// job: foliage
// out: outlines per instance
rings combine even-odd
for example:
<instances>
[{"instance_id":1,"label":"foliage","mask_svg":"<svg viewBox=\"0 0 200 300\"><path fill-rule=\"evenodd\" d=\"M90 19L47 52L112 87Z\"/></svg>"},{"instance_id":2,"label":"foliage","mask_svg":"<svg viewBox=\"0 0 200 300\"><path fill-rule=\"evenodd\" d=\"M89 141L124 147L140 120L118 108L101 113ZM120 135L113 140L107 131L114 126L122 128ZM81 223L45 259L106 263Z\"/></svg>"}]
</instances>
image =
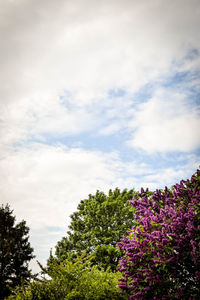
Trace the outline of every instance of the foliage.
<instances>
[{"instance_id":1,"label":"foliage","mask_svg":"<svg viewBox=\"0 0 200 300\"><path fill-rule=\"evenodd\" d=\"M9 299L24 300L31 300L35 299L42 300L56 300L61 299L70 300L74 299L80 300L84 299L91 300L100 299L98 300L113 299L127 299L127 297L119 294L120 290L117 284L120 273L116 272L111 272L108 268L106 271L97 269L97 266L91 265L92 256L86 256L84 252L81 257L74 259L72 258L72 254L68 254L68 258L66 260L59 264L56 259L52 258L48 269L45 269L41 266L45 274L46 274L52 279L46 279L44 278L39 281L34 281L28 284L28 286L24 286L16 290L14 295L9 297Z\"/></svg>"},{"instance_id":2,"label":"foliage","mask_svg":"<svg viewBox=\"0 0 200 300\"><path fill-rule=\"evenodd\" d=\"M65 237L56 245L56 256L59 261L66 259L67 253L73 253L75 257L81 255L86 248L89 254L94 253L94 264L101 266L105 269L109 266L114 271L122 254L116 249L116 244L126 232L126 230L132 226L133 222L133 214L128 201L137 193L132 190L128 191L124 189L121 193L117 187L114 191L110 190L108 196L101 192L97 191L95 195L89 195L89 198L81 201L76 212L71 215L71 223L69 227L70 231L67 232L67 237Z\"/></svg>"},{"instance_id":3,"label":"foliage","mask_svg":"<svg viewBox=\"0 0 200 300\"><path fill-rule=\"evenodd\" d=\"M12 215L13 211L11 211L8 205L0 207L0 299L4 299L10 292L10 289L17 286L24 280L30 278L31 274L28 268L28 263L33 257L33 250L30 246L30 243L28 242L29 236L28 238L29 229L26 225L25 220L15 225L15 217Z\"/></svg>"},{"instance_id":4,"label":"foliage","mask_svg":"<svg viewBox=\"0 0 200 300\"><path fill-rule=\"evenodd\" d=\"M182 181L174 186L171 191L166 187L164 191L158 190L153 193L141 189L141 192L137 198L133 199L130 203L134 209L135 224L129 232L129 236L123 238L118 245L119 249L124 250L126 254L121 259L118 270L122 272L123 277L120 281L119 285L122 290L128 290L131 295L130 299L200 299L200 170L197 171L190 180Z\"/></svg>"}]
</instances>

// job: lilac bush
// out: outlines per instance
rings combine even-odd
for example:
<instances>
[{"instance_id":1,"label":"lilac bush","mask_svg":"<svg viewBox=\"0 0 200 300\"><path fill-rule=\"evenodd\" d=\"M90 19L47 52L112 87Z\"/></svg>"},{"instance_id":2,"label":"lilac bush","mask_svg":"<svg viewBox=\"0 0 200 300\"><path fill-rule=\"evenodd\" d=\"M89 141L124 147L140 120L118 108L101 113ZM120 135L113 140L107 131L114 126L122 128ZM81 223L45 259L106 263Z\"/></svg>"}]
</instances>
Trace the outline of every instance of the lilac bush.
<instances>
[{"instance_id":1,"label":"lilac bush","mask_svg":"<svg viewBox=\"0 0 200 300\"><path fill-rule=\"evenodd\" d=\"M142 188L137 198L133 198L130 202L134 211L134 225L131 230L127 232L128 236L122 238L117 247L125 253L121 260L118 269L122 274L124 278L119 279L119 287L130 295L130 300L135 299L200 299L200 170L197 171L190 180L182 181L178 184L174 185L171 189L157 190L152 193Z\"/></svg>"}]
</instances>

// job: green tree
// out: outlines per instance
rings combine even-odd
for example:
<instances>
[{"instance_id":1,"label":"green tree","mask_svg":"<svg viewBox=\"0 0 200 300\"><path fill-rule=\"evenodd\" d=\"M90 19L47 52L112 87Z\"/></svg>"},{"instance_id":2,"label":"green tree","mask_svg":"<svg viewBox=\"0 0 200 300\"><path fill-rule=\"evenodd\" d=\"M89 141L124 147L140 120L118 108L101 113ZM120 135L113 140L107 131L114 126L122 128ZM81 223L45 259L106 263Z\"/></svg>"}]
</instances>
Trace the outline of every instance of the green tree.
<instances>
[{"instance_id":1,"label":"green tree","mask_svg":"<svg viewBox=\"0 0 200 300\"><path fill-rule=\"evenodd\" d=\"M114 191L109 190L108 196L98 190L95 195L89 195L89 198L81 201L76 212L71 215L71 222L67 236L62 238L57 244L55 253L58 261L62 262L67 257L67 253L72 253L76 256L80 256L86 248L89 254L93 253L95 258L93 263L105 269L108 267L115 271L119 259L122 253L119 252L116 248L116 243L120 241L121 237L126 234L127 229L131 228L133 224L133 213L128 201L137 195L134 190L127 191L126 189L121 192L117 187Z\"/></svg>"},{"instance_id":2,"label":"green tree","mask_svg":"<svg viewBox=\"0 0 200 300\"><path fill-rule=\"evenodd\" d=\"M15 225L15 216L12 215L13 211L12 212L7 204L4 208L3 204L0 208L0 299L4 299L10 292L10 290L20 284L24 280L29 279L31 275L30 271L28 268L28 263L33 257L33 250L30 246L30 244L28 241L28 235L29 229L26 225L26 221L22 221Z\"/></svg>"}]
</instances>

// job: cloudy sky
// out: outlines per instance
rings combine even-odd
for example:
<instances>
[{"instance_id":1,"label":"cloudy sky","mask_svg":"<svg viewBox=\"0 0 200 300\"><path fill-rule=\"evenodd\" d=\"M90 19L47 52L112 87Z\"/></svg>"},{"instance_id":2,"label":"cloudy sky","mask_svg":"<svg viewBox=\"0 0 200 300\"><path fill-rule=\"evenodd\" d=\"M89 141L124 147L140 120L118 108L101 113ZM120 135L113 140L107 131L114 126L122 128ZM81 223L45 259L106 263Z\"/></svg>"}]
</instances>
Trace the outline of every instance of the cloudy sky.
<instances>
[{"instance_id":1,"label":"cloudy sky","mask_svg":"<svg viewBox=\"0 0 200 300\"><path fill-rule=\"evenodd\" d=\"M199 166L200 150L200 9L200 0L73 0L0 0L0 173L1 177L0 190L1 202L10 204L18 220L25 219L30 229L30 240L39 261L44 263L48 257L49 251L65 233L70 220L69 215L76 210L79 201L98 189L107 192L109 188L133 188L147 187L154 189L172 185L180 180L189 178ZM36 264L32 263L33 269L37 270Z\"/></svg>"}]
</instances>

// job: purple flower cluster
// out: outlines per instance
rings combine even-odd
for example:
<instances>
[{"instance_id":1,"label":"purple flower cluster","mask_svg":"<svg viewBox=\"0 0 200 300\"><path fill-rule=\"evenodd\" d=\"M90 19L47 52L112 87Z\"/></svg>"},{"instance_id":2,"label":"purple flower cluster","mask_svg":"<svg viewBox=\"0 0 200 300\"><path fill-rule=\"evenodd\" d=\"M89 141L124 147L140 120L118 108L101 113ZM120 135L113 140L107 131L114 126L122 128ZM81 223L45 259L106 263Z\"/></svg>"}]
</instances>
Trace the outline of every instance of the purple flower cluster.
<instances>
[{"instance_id":1,"label":"purple flower cluster","mask_svg":"<svg viewBox=\"0 0 200 300\"><path fill-rule=\"evenodd\" d=\"M138 196L130 201L134 212L134 225L131 230L127 232L128 236L122 238L117 247L124 252L124 256L121 258L118 270L122 272L123 278L119 280L119 287L131 294L130 299L200 299L200 170L197 171L190 180L182 181L178 184L174 185L172 189L157 190L152 193L142 188Z\"/></svg>"}]
</instances>

